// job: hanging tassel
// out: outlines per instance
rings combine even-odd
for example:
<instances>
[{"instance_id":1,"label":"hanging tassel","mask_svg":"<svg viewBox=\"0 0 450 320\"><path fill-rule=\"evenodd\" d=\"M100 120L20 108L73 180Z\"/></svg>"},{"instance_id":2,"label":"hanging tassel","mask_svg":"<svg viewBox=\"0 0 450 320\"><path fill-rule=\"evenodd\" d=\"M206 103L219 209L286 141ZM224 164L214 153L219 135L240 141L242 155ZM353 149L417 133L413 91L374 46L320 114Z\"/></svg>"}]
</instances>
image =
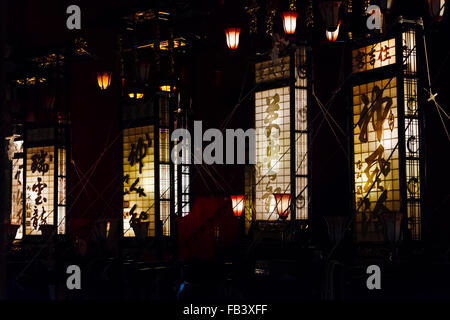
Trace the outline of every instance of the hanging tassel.
<instances>
[{"instance_id":1,"label":"hanging tassel","mask_svg":"<svg viewBox=\"0 0 450 320\"><path fill-rule=\"evenodd\" d=\"M307 27L309 28L314 27L314 22L313 7L312 0L308 0L308 2L306 12L306 17L305 22Z\"/></svg>"},{"instance_id":2,"label":"hanging tassel","mask_svg":"<svg viewBox=\"0 0 450 320\"><path fill-rule=\"evenodd\" d=\"M294 0L290 0L289 5L289 10L291 11L295 11L297 10L296 5L296 1Z\"/></svg>"},{"instance_id":3,"label":"hanging tassel","mask_svg":"<svg viewBox=\"0 0 450 320\"><path fill-rule=\"evenodd\" d=\"M353 12L352 10L353 10L352 0L346 0L344 6L345 4L345 11L348 15L349 14Z\"/></svg>"},{"instance_id":4,"label":"hanging tassel","mask_svg":"<svg viewBox=\"0 0 450 320\"><path fill-rule=\"evenodd\" d=\"M249 26L249 31L250 35L256 34L257 32L257 22L258 24L257 17L257 12L259 9L259 7L256 0L251 0L250 2L249 0L249 5L245 6L245 10L250 17Z\"/></svg>"}]
</instances>

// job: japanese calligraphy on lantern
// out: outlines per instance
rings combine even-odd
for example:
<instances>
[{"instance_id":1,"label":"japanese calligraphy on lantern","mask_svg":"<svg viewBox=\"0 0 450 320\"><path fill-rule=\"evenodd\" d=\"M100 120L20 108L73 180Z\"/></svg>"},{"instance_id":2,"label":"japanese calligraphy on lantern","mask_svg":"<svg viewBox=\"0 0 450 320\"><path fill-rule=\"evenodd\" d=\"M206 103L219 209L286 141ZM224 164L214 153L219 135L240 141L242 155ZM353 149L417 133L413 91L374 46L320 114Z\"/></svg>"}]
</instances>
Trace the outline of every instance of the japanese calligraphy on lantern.
<instances>
[{"instance_id":1,"label":"japanese calligraphy on lantern","mask_svg":"<svg viewBox=\"0 0 450 320\"><path fill-rule=\"evenodd\" d=\"M294 72L295 76L295 107L292 114L290 108L291 98L289 86L280 87L276 80L290 78L290 57L284 57L255 63L255 83L264 83L274 89L255 92L256 162L254 180L247 182L255 193L254 204L256 220L278 220L278 214L274 212L276 203L273 193L291 193L296 202L295 218L299 220L308 220L308 131L307 114L308 102L306 48L299 46L294 54L295 64ZM291 168L291 157L295 157L295 168ZM294 139L294 145L290 145L292 135ZM294 124L294 130L291 132L291 124ZM295 190L291 189L294 184Z\"/></svg>"},{"instance_id":2,"label":"japanese calligraphy on lantern","mask_svg":"<svg viewBox=\"0 0 450 320\"><path fill-rule=\"evenodd\" d=\"M388 40L371 45L362 48L356 49L352 51L352 69L353 73L356 73L370 70L390 65L396 63L395 46L395 39L390 39Z\"/></svg>"},{"instance_id":3,"label":"japanese calligraphy on lantern","mask_svg":"<svg viewBox=\"0 0 450 320\"><path fill-rule=\"evenodd\" d=\"M290 193L290 155L288 151L290 143L289 136L289 88L285 87L256 93L255 101L256 105L255 116L257 133L256 138L256 182L261 182L256 185L256 211L257 219L266 220L274 220L278 219L278 215L274 211L275 201L272 193Z\"/></svg>"},{"instance_id":4,"label":"japanese calligraphy on lantern","mask_svg":"<svg viewBox=\"0 0 450 320\"><path fill-rule=\"evenodd\" d=\"M27 235L39 235L42 233L39 229L40 225L54 225L54 199L55 181L54 146L47 146L45 147L37 147L27 148L26 165L26 219L25 223Z\"/></svg>"},{"instance_id":5,"label":"japanese calligraphy on lantern","mask_svg":"<svg viewBox=\"0 0 450 320\"><path fill-rule=\"evenodd\" d=\"M123 228L124 236L128 237L132 237L136 235L136 230L144 230L145 235L154 236L155 231L154 198L155 193L154 174L154 155L153 136L154 138L153 126L145 126L143 127L125 129L123 135L123 202L124 206L123 211Z\"/></svg>"},{"instance_id":6,"label":"japanese calligraphy on lantern","mask_svg":"<svg viewBox=\"0 0 450 320\"><path fill-rule=\"evenodd\" d=\"M377 232L377 227L382 228L382 214L392 212L398 212L400 208L399 161L398 148L394 149L398 142L397 99L397 79L395 78L371 82L353 87L353 102L354 154L355 197L357 212L357 228L363 228L359 232L364 235ZM370 239L375 241L380 239Z\"/></svg>"}]
</instances>

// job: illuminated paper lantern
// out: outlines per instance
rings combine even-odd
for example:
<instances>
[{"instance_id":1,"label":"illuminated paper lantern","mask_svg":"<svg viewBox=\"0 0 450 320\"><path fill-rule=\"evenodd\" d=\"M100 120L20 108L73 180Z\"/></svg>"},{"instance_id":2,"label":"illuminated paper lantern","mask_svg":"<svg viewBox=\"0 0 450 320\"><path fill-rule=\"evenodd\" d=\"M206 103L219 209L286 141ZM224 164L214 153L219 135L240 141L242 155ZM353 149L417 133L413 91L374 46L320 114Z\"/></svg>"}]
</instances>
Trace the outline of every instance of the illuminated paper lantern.
<instances>
[{"instance_id":1,"label":"illuminated paper lantern","mask_svg":"<svg viewBox=\"0 0 450 320\"><path fill-rule=\"evenodd\" d=\"M273 194L276 202L276 209L280 219L285 220L289 215L290 214L291 196L290 194L276 193Z\"/></svg>"},{"instance_id":2,"label":"illuminated paper lantern","mask_svg":"<svg viewBox=\"0 0 450 320\"><path fill-rule=\"evenodd\" d=\"M233 212L236 217L240 217L242 214L244 210L245 200L245 196L243 195L233 195L229 197L232 199L232 204Z\"/></svg>"},{"instance_id":3,"label":"illuminated paper lantern","mask_svg":"<svg viewBox=\"0 0 450 320\"><path fill-rule=\"evenodd\" d=\"M283 20L283 24L284 30L286 34L294 34L296 29L296 25L298 14L296 11L287 11L282 13Z\"/></svg>"},{"instance_id":4,"label":"illuminated paper lantern","mask_svg":"<svg viewBox=\"0 0 450 320\"><path fill-rule=\"evenodd\" d=\"M341 5L342 1L338 1L327 0L319 2L319 8L325 24L326 28L328 31L332 31L336 30L337 27L339 22L339 9Z\"/></svg>"},{"instance_id":5,"label":"illuminated paper lantern","mask_svg":"<svg viewBox=\"0 0 450 320\"><path fill-rule=\"evenodd\" d=\"M326 36L328 41L330 41L335 42L337 39L339 34L339 30L341 22L340 21L335 31L330 31L326 30Z\"/></svg>"},{"instance_id":6,"label":"illuminated paper lantern","mask_svg":"<svg viewBox=\"0 0 450 320\"><path fill-rule=\"evenodd\" d=\"M225 28L226 40L226 41L228 48L233 50L238 48L239 42L239 38L241 29L239 28L227 28L226 30Z\"/></svg>"},{"instance_id":7,"label":"illuminated paper lantern","mask_svg":"<svg viewBox=\"0 0 450 320\"><path fill-rule=\"evenodd\" d=\"M173 113L170 105L171 101L169 95L163 94L156 94L145 104L128 103L124 108L124 117L130 125L124 128L122 132L122 148L123 188L122 235L127 238L139 238L163 236L170 236L175 216L182 216L190 210L190 194L189 165L179 164L172 164L170 157L171 148L170 136L171 124ZM160 120L155 124L155 118ZM135 123L140 123L136 127Z\"/></svg>"},{"instance_id":8,"label":"illuminated paper lantern","mask_svg":"<svg viewBox=\"0 0 450 320\"><path fill-rule=\"evenodd\" d=\"M97 83L101 90L105 90L110 86L111 80L111 72L99 72L97 75Z\"/></svg>"},{"instance_id":9,"label":"illuminated paper lantern","mask_svg":"<svg viewBox=\"0 0 450 320\"><path fill-rule=\"evenodd\" d=\"M422 235L422 177L421 173L422 159L420 147L422 129L419 114L418 83L419 71L416 47L416 33L414 29L403 28L394 38L353 50L353 73L357 73L362 79L367 71L378 69L380 76L363 83L354 83L352 90L353 112L353 156L352 163L354 174L354 200L356 211L355 228L358 241L395 241L394 237L388 238L386 231L393 228L398 232L398 219L394 216L402 215L407 226L402 234L406 237L409 233L412 240L420 240ZM403 67L389 73L389 66L401 63ZM400 57L396 57L399 47L402 48Z\"/></svg>"},{"instance_id":10,"label":"illuminated paper lantern","mask_svg":"<svg viewBox=\"0 0 450 320\"><path fill-rule=\"evenodd\" d=\"M438 22L442 21L444 14L446 4L446 0L427 0L430 15L433 19L433 20Z\"/></svg>"},{"instance_id":11,"label":"illuminated paper lantern","mask_svg":"<svg viewBox=\"0 0 450 320\"><path fill-rule=\"evenodd\" d=\"M66 178L67 156L66 152L67 148L66 143L67 128L63 126L58 127L40 128L32 128L26 129L24 148L24 154L25 214L24 218L25 224L24 236L49 236L53 234L61 235L66 233Z\"/></svg>"},{"instance_id":12,"label":"illuminated paper lantern","mask_svg":"<svg viewBox=\"0 0 450 320\"><path fill-rule=\"evenodd\" d=\"M290 56L286 56L255 63L255 82L264 86L264 89L255 90L255 112L256 148L255 152L256 162L253 168L254 172L250 170L246 174L246 184L245 195L253 195L248 200L250 206L254 211L254 219L260 223L279 220L276 211L276 203L273 193L283 193L292 194L293 202L291 213L287 219L308 221L309 217L309 190L308 185L309 173L308 136L308 106L309 94L306 52L306 47L300 45L295 52L295 83L280 86L280 82L289 83L290 75Z\"/></svg>"}]
</instances>

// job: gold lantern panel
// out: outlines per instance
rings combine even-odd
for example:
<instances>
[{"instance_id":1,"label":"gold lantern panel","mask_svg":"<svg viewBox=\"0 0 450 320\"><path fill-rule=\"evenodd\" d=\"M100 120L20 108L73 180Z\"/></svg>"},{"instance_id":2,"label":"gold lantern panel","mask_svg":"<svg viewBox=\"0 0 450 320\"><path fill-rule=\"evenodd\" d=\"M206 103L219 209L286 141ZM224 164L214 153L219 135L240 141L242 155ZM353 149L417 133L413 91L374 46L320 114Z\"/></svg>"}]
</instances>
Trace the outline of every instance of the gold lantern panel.
<instances>
[{"instance_id":1,"label":"gold lantern panel","mask_svg":"<svg viewBox=\"0 0 450 320\"><path fill-rule=\"evenodd\" d=\"M155 198L155 189L154 150L153 144L154 138L154 126L145 126L143 127L125 129L123 133L123 172L124 176L123 181L123 235L126 237L135 237L135 228L138 228L138 224L145 227L145 236L155 236L155 210L154 206Z\"/></svg>"},{"instance_id":2,"label":"gold lantern panel","mask_svg":"<svg viewBox=\"0 0 450 320\"><path fill-rule=\"evenodd\" d=\"M286 86L255 92L256 162L254 174L255 210L255 220L278 220L279 216L276 210L276 201L273 194L278 193L295 194L296 212L296 219L301 220L308 219L308 146L307 103L306 54L305 47L299 47L295 53L295 114L291 116L290 107L290 87ZM255 82L269 84L278 80L289 79L290 71L290 57L283 57L272 60L259 62L255 66ZM291 189L291 135L295 135L295 156L295 177L296 189L294 193ZM291 133L291 121L295 121L295 131ZM291 214L287 219L291 219Z\"/></svg>"},{"instance_id":3,"label":"gold lantern panel","mask_svg":"<svg viewBox=\"0 0 450 320\"><path fill-rule=\"evenodd\" d=\"M363 72L394 64L396 63L395 44L395 39L393 38L388 40L364 47L352 51L353 67L353 73Z\"/></svg>"},{"instance_id":4,"label":"gold lantern panel","mask_svg":"<svg viewBox=\"0 0 450 320\"><path fill-rule=\"evenodd\" d=\"M35 147L27 148L26 155L26 208L25 231L25 235L41 235L40 225L54 225L54 217L55 211L54 202L55 180L55 146L46 146L44 147Z\"/></svg>"},{"instance_id":5,"label":"gold lantern panel","mask_svg":"<svg viewBox=\"0 0 450 320\"><path fill-rule=\"evenodd\" d=\"M357 233L361 240L374 241L382 241L383 239L377 237L383 233L378 232L382 225L381 214L399 212L401 207L400 192L399 166L398 135L397 83L397 77L371 82L353 87L353 96L354 160L355 188L355 200L357 211L356 225Z\"/></svg>"}]
</instances>

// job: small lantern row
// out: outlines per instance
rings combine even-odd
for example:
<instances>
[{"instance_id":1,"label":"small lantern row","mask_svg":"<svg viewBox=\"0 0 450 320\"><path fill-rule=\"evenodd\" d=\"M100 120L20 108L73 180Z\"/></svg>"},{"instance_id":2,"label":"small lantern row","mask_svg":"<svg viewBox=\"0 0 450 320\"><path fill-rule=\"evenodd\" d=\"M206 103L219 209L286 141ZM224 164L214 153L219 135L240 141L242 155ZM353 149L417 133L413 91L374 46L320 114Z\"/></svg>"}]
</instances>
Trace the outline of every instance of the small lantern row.
<instances>
[{"instance_id":1,"label":"small lantern row","mask_svg":"<svg viewBox=\"0 0 450 320\"><path fill-rule=\"evenodd\" d=\"M296 11L287 11L282 13L283 23L283 27L286 34L291 35L295 33L298 14ZM229 49L234 50L238 48L241 29L236 27L225 28L226 42Z\"/></svg>"},{"instance_id":2,"label":"small lantern row","mask_svg":"<svg viewBox=\"0 0 450 320\"><path fill-rule=\"evenodd\" d=\"M290 213L291 200L292 198L291 194L285 193L274 193L273 195L275 199L276 203L275 207L280 219L282 220L286 220ZM232 209L234 214L237 218L241 217L244 210L245 200L245 195L233 195L230 196L232 203Z\"/></svg>"},{"instance_id":3,"label":"small lantern row","mask_svg":"<svg viewBox=\"0 0 450 320\"><path fill-rule=\"evenodd\" d=\"M107 90L111 83L111 72L98 72L97 75L97 81L98 85L101 90ZM140 91L133 92L135 91L133 91L128 93L129 98L134 99L141 99L144 97L144 93ZM176 87L172 85L164 84L159 87L160 91L167 92L172 92L176 90Z\"/></svg>"},{"instance_id":4,"label":"small lantern row","mask_svg":"<svg viewBox=\"0 0 450 320\"><path fill-rule=\"evenodd\" d=\"M326 37L328 41L335 42L338 38L341 22L339 19L339 10L343 1L337 0L326 0L319 3L319 9L323 18L326 28ZM443 18L445 7L447 0L427 0L430 16L437 22L441 21ZM282 13L284 32L288 35L295 34L298 14L296 11L287 11ZM229 49L233 50L237 49L239 42L239 37L241 29L236 27L234 28L226 28L225 31L227 45ZM381 5L386 12L390 12L394 0L385 0L381 1Z\"/></svg>"}]
</instances>

